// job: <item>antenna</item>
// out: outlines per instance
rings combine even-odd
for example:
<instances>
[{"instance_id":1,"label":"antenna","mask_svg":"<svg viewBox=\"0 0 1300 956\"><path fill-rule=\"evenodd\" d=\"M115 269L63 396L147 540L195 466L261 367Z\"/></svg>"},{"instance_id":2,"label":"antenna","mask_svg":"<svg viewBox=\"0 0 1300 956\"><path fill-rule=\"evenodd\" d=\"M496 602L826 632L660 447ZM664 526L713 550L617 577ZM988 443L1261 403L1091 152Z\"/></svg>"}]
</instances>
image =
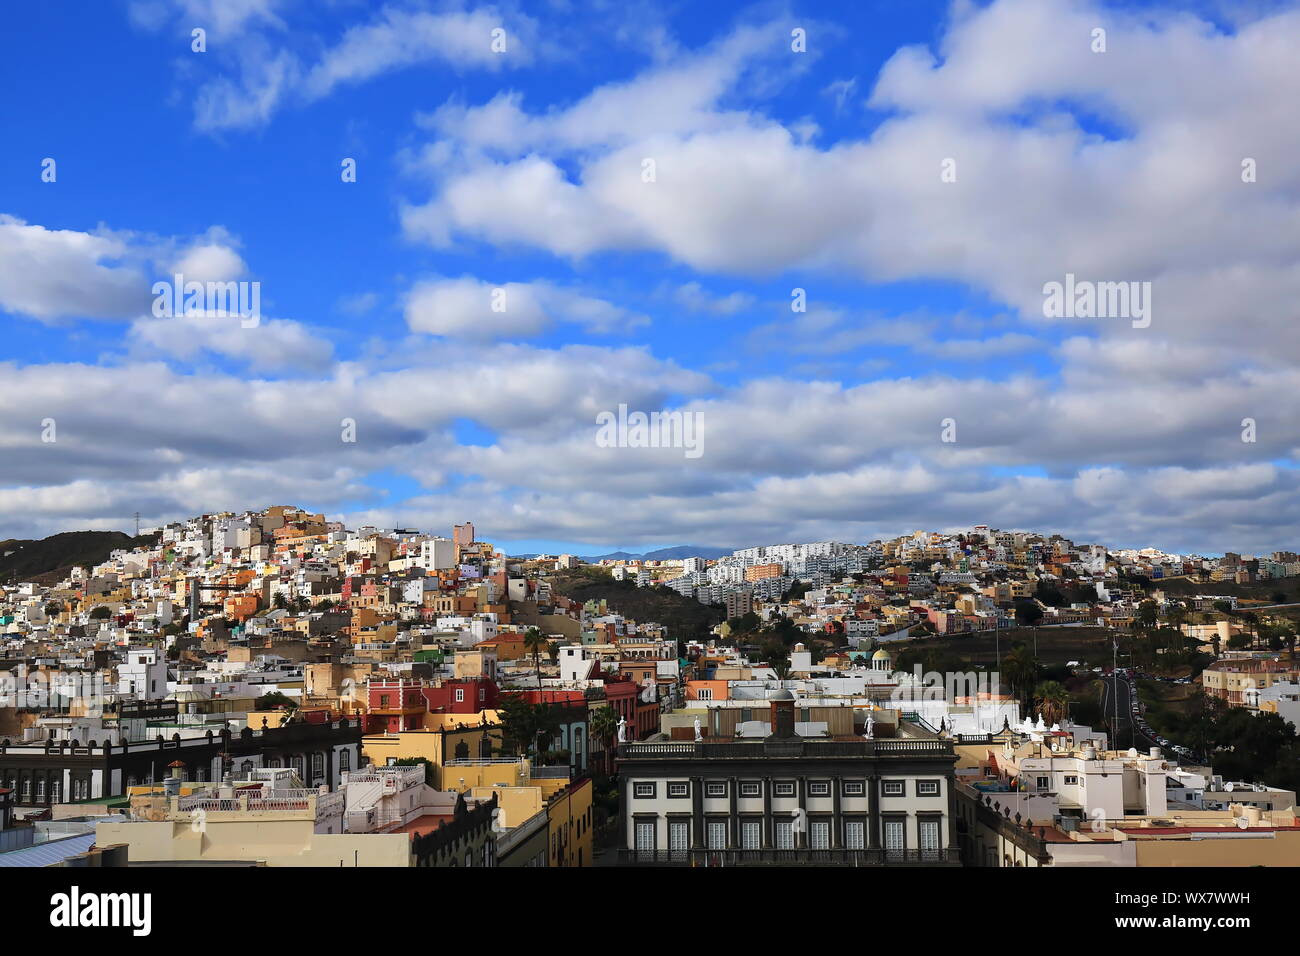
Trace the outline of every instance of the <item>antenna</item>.
<instances>
[{"instance_id":1,"label":"antenna","mask_svg":"<svg viewBox=\"0 0 1300 956\"><path fill-rule=\"evenodd\" d=\"M135 536L138 537L140 536L140 512L136 511L138 512L134 512L135 526Z\"/></svg>"}]
</instances>

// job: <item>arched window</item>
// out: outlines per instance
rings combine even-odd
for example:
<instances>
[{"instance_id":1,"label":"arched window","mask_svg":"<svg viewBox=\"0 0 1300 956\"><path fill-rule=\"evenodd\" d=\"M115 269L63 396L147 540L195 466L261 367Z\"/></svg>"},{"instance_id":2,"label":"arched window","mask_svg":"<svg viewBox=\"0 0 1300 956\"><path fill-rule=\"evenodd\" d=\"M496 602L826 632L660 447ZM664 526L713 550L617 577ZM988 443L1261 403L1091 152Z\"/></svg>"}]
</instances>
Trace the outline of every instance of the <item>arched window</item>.
<instances>
[{"instance_id":1,"label":"arched window","mask_svg":"<svg viewBox=\"0 0 1300 956\"><path fill-rule=\"evenodd\" d=\"M469 746L467 742L461 739L455 746L455 759L461 760L469 758L470 752Z\"/></svg>"},{"instance_id":2,"label":"arched window","mask_svg":"<svg viewBox=\"0 0 1300 956\"><path fill-rule=\"evenodd\" d=\"M339 768L341 772L345 772L351 770L351 752L345 748L339 752Z\"/></svg>"}]
</instances>

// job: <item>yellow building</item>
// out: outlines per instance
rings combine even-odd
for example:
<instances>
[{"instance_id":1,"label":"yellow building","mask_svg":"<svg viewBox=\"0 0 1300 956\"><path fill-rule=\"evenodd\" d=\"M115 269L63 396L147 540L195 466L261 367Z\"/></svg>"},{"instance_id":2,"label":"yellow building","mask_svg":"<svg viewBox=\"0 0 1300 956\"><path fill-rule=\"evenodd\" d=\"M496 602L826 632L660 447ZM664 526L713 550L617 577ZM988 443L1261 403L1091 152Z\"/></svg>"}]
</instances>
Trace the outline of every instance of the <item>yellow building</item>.
<instances>
[{"instance_id":1,"label":"yellow building","mask_svg":"<svg viewBox=\"0 0 1300 956\"><path fill-rule=\"evenodd\" d=\"M95 841L98 846L127 845L130 863L203 863L246 862L272 866L364 866L405 867L413 865L411 837L405 833L343 833L343 794L305 790L277 791L265 797L210 791L162 798L166 808L156 807L157 797L143 797L151 806L141 805L139 815L160 818L97 824Z\"/></svg>"},{"instance_id":2,"label":"yellow building","mask_svg":"<svg viewBox=\"0 0 1300 956\"><path fill-rule=\"evenodd\" d=\"M590 778L585 778L556 793L550 800L547 807L548 811L550 838L549 865L553 867L580 867L592 865L593 839L592 784Z\"/></svg>"}]
</instances>

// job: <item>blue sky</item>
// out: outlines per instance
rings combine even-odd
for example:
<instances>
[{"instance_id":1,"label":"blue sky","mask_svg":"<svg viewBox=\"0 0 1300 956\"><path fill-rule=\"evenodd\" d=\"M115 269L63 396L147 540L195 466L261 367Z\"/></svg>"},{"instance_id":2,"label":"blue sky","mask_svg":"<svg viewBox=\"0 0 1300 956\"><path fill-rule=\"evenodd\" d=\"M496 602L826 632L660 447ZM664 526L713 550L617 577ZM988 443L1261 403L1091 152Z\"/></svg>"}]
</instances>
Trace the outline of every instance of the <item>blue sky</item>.
<instances>
[{"instance_id":1,"label":"blue sky","mask_svg":"<svg viewBox=\"0 0 1300 956\"><path fill-rule=\"evenodd\" d=\"M207 511L294 502L360 522L433 528L470 517L486 537L514 550L639 550L685 542L738 547L779 540L852 539L982 523L1064 533L1113 545L1209 551L1293 548L1298 432L1289 318L1297 275L1295 118L1278 107L1298 78L1275 44L1300 28L1294 4L1119 5L1068 0L820 5L322 3L287 0L24 4L3 13L0 285L9 391L0 439L11 467L0 482L5 537L167 520ZM177 322L150 316L150 286L183 263L203 278L260 283L262 322L247 330L215 316ZM1045 320L1041 285L1068 272L1100 281L1152 281L1161 311L1149 330L1115 319ZM705 453L596 446L595 415L620 405L701 415ZM1241 158L1258 159L1262 175L1243 192ZM498 287L511 296L504 314L486 307ZM357 442L339 441L344 418L357 422ZM357 182L340 181L343 159L356 160ZM58 441L38 439L45 419L58 423ZM206 51L191 51L193 28L206 29ZM791 312L793 289L805 290L807 312ZM44 158L56 160L56 181L41 181ZM1244 418L1258 422L1256 441L1242 441Z\"/></svg>"}]
</instances>

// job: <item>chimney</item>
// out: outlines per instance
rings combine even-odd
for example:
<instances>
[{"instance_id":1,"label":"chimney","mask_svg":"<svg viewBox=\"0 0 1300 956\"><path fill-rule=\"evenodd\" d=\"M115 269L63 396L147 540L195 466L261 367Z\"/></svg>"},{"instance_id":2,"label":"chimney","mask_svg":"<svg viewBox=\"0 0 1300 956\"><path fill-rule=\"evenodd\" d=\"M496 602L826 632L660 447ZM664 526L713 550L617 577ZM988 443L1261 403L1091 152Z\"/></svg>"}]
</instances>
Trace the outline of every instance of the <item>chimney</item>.
<instances>
[{"instance_id":1,"label":"chimney","mask_svg":"<svg viewBox=\"0 0 1300 956\"><path fill-rule=\"evenodd\" d=\"M790 691L782 689L771 694L769 698L770 702L771 736L778 738L796 738L795 725L795 700L793 695Z\"/></svg>"}]
</instances>

